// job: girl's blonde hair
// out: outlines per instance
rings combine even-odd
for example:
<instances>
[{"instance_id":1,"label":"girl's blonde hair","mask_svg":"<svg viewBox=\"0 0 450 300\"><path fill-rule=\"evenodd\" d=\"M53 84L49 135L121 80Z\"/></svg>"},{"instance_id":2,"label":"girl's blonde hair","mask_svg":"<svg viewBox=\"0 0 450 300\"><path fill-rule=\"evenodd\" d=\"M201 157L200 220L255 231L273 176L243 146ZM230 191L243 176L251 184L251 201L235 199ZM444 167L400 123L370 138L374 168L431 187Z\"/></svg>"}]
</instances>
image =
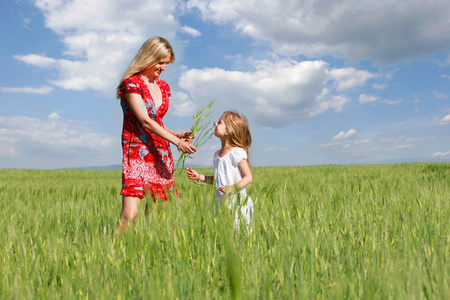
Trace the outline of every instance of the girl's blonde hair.
<instances>
[{"instance_id":1,"label":"girl's blonde hair","mask_svg":"<svg viewBox=\"0 0 450 300\"><path fill-rule=\"evenodd\" d=\"M151 67L157 64L158 62L169 54L171 55L169 63L173 63L175 60L175 56L171 46L169 42L165 39L161 37L154 37L149 39L143 44L134 58L124 73L120 81L119 86L122 81L128 77L138 73L148 67Z\"/></svg>"},{"instance_id":2,"label":"girl's blonde hair","mask_svg":"<svg viewBox=\"0 0 450 300\"><path fill-rule=\"evenodd\" d=\"M243 115L236 112L230 111L226 111L222 116L227 130L231 145L237 147L244 149L247 153L247 161L250 165L249 153L249 149L252 143L252 139L248 124L247 118Z\"/></svg>"}]
</instances>

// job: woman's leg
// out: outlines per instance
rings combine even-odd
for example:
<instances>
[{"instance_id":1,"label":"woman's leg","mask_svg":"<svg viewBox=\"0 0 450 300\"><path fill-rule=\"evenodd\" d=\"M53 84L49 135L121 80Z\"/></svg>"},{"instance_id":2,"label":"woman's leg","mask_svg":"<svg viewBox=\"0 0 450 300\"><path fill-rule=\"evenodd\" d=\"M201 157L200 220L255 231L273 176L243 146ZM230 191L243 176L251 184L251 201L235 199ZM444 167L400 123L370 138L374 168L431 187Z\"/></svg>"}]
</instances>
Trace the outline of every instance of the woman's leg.
<instances>
[{"instance_id":1,"label":"woman's leg","mask_svg":"<svg viewBox=\"0 0 450 300\"><path fill-rule=\"evenodd\" d=\"M137 197L127 196L123 196L122 201L122 209L119 221L118 220L117 229L117 230L119 236L122 232L126 234L128 227L128 222L130 221L134 221L136 218L138 213L139 205L141 201L141 199Z\"/></svg>"},{"instance_id":2,"label":"woman's leg","mask_svg":"<svg viewBox=\"0 0 450 300\"><path fill-rule=\"evenodd\" d=\"M162 201L163 200L158 197L152 196L154 207L155 211L156 219L158 218L158 213L157 206L158 206L157 202L159 199L161 203ZM145 212L145 216L148 216L150 213L150 209L149 204L148 202L150 201L148 196L146 203Z\"/></svg>"}]
</instances>

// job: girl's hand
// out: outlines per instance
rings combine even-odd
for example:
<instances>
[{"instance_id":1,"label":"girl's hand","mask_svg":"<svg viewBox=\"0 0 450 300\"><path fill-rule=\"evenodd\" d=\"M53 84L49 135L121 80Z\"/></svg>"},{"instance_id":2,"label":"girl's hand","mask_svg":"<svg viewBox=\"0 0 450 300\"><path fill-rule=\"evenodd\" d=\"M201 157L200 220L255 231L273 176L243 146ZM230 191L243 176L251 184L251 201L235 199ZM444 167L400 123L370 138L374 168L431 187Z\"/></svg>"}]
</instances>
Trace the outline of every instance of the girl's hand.
<instances>
[{"instance_id":1,"label":"girl's hand","mask_svg":"<svg viewBox=\"0 0 450 300\"><path fill-rule=\"evenodd\" d=\"M194 180L198 180L200 175L198 172L191 168L186 168L188 176L188 178Z\"/></svg>"},{"instance_id":2,"label":"girl's hand","mask_svg":"<svg viewBox=\"0 0 450 300\"><path fill-rule=\"evenodd\" d=\"M223 192L221 193L226 193L228 192L230 194L234 192L234 186L221 186L219 189L219 191Z\"/></svg>"}]
</instances>

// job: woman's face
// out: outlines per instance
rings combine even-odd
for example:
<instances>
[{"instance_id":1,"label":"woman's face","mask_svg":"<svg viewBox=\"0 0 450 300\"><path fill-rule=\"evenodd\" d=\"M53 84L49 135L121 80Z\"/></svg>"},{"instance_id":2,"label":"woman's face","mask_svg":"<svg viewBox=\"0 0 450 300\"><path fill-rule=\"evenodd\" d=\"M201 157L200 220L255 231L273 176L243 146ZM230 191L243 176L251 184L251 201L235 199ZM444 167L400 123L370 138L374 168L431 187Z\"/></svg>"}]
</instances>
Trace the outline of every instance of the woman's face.
<instances>
[{"instance_id":1,"label":"woman's face","mask_svg":"<svg viewBox=\"0 0 450 300\"><path fill-rule=\"evenodd\" d=\"M149 75L155 77L153 78L158 78L161 74L165 70L167 66L170 62L171 58L171 53L168 54L168 55L163 58L155 65L147 68L146 71Z\"/></svg>"}]
</instances>

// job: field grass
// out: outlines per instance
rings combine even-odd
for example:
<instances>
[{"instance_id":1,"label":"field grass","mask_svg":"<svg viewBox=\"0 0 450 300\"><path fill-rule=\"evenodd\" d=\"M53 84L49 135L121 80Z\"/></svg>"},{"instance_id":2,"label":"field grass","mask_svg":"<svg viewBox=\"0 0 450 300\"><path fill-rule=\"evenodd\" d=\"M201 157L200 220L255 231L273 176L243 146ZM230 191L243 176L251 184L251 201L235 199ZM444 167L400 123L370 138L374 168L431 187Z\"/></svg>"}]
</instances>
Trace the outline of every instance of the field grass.
<instances>
[{"instance_id":1,"label":"field grass","mask_svg":"<svg viewBox=\"0 0 450 300\"><path fill-rule=\"evenodd\" d=\"M9 299L299 299L450 299L450 163L416 163L411 164L344 166L283 167L253 168L254 182L248 191L255 205L255 213L251 233L243 227L239 232L232 225L229 213L225 210L216 214L214 208L214 190L207 186L198 186L189 181L184 174L177 174L177 186L182 197L158 205L158 217L153 211L148 217L144 216L144 202L137 220L126 235L119 238L114 234L121 207L121 171L57 170L0 170L0 299Z\"/></svg>"}]
</instances>

